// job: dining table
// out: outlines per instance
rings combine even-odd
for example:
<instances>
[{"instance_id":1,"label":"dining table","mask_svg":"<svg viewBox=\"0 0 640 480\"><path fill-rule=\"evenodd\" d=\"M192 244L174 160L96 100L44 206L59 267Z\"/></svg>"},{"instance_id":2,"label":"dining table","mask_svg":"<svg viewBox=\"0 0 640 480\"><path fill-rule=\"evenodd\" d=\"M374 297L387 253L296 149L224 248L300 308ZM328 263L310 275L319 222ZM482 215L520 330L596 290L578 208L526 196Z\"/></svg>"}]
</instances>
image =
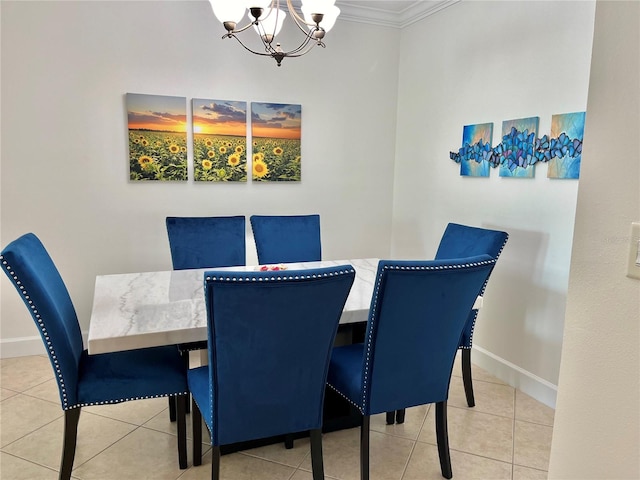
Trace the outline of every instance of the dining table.
<instances>
[{"instance_id":1,"label":"dining table","mask_svg":"<svg viewBox=\"0 0 640 480\"><path fill-rule=\"evenodd\" d=\"M208 271L254 271L267 268L292 271L351 264L357 272L340 319L340 325L363 324L367 321L379 259L375 258L343 260L329 260L260 266L244 266L132 273L101 275L96 276L93 304L88 335L88 351L90 355L158 346L203 341L207 341L207 318L204 295L204 274Z\"/></svg>"}]
</instances>

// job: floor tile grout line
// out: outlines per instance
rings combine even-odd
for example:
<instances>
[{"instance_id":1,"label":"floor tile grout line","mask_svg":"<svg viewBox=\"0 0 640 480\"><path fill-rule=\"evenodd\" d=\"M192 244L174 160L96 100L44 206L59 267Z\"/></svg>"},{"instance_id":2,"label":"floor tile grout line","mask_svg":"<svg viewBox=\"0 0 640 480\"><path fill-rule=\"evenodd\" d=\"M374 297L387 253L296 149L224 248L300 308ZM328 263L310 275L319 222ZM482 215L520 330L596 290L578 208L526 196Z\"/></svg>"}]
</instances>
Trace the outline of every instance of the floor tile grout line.
<instances>
[{"instance_id":1,"label":"floor tile grout line","mask_svg":"<svg viewBox=\"0 0 640 480\"><path fill-rule=\"evenodd\" d=\"M51 467L20 456L13 453L2 450L1 449L1 453L2 453L26 462L49 470L53 472L59 472L59 468L53 468Z\"/></svg>"}]
</instances>

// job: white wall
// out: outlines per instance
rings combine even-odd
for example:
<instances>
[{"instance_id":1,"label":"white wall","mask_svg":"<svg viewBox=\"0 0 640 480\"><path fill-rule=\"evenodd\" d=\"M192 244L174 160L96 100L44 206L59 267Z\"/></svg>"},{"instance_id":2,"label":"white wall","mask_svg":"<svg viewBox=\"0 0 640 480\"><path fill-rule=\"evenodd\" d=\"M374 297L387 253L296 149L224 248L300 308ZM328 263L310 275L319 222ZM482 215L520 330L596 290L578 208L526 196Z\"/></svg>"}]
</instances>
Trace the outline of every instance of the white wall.
<instances>
[{"instance_id":1,"label":"white wall","mask_svg":"<svg viewBox=\"0 0 640 480\"><path fill-rule=\"evenodd\" d=\"M404 29L401 35L392 250L393 256L432 258L448 221L509 231L510 240L493 274L478 321L474 342L474 359L490 371L553 406L559 368L565 304L578 181L546 179L547 165L537 165L535 179L499 178L497 169L492 170L490 178L459 177L459 166L449 159L449 153L461 147L463 125L494 122L493 145L501 141L502 121L539 115L539 134L549 133L552 114L585 111L593 30L594 2L461 2Z\"/></svg>"},{"instance_id":2,"label":"white wall","mask_svg":"<svg viewBox=\"0 0 640 480\"><path fill-rule=\"evenodd\" d=\"M216 22L207 1L169 2L66 2L1 2L2 68L2 116L1 245L33 230L49 249L69 287L83 330L88 328L95 275L117 272L170 269L170 258L164 223L165 215L208 215L321 213L323 256L332 259L388 255L390 244L399 34L398 30L339 21L326 38L327 47L297 59L285 59L279 69L273 60L248 54L232 40L220 40L224 29ZM216 99L294 103L302 104L302 137L303 175L301 184L259 184L129 183L128 178L127 133L124 94L128 92ZM2 275L1 335L3 356L30 354L29 345L41 346L35 327L9 281Z\"/></svg>"},{"instance_id":3,"label":"white wall","mask_svg":"<svg viewBox=\"0 0 640 480\"><path fill-rule=\"evenodd\" d=\"M632 221L640 221L640 158L638 138L640 127L640 2L604 2L597 3L591 73L585 134L585 152L579 188L565 323L563 352L549 472L549 479L640 479L640 356L638 346L640 335L640 280L625 277Z\"/></svg>"}]
</instances>

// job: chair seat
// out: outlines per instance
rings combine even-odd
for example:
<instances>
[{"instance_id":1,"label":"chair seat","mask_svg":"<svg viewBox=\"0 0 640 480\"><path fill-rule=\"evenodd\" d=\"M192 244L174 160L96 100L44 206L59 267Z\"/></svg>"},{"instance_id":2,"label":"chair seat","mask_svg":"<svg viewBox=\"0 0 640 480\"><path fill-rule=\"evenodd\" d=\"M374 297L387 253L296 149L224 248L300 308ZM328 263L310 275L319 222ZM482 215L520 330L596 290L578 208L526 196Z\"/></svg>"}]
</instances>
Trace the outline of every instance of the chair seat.
<instances>
[{"instance_id":1,"label":"chair seat","mask_svg":"<svg viewBox=\"0 0 640 480\"><path fill-rule=\"evenodd\" d=\"M359 343L334 348L331 355L330 366L327 381L328 385L345 397L356 406L361 409L362 385L362 380L364 344Z\"/></svg>"},{"instance_id":2,"label":"chair seat","mask_svg":"<svg viewBox=\"0 0 640 480\"><path fill-rule=\"evenodd\" d=\"M87 405L116 403L136 399L160 397L175 394L186 394L188 390L185 375L184 363L175 345L144 349L118 352L96 355L88 355L86 349L82 354L80 361L78 384L78 404L82 406ZM158 365L163 365L162 369L158 369Z\"/></svg>"}]
</instances>

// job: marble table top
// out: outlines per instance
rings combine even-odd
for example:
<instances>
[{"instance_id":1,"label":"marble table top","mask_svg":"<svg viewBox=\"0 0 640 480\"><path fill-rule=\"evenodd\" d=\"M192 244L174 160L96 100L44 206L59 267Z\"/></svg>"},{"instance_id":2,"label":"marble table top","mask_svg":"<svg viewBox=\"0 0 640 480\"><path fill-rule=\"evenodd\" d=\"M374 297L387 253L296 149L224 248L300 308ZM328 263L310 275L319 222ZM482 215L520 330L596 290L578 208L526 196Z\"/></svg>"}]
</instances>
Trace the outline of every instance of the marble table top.
<instances>
[{"instance_id":1,"label":"marble table top","mask_svg":"<svg viewBox=\"0 0 640 480\"><path fill-rule=\"evenodd\" d=\"M256 266L217 268L106 275L96 276L93 306L88 339L89 354L95 354L156 346L202 341L207 339L207 321L204 300L204 272L212 270L255 271ZM340 322L342 324L367 321L378 263L378 258L295 263L286 264L287 270L307 269L347 264L351 264L356 270L356 277L345 306Z\"/></svg>"}]
</instances>

